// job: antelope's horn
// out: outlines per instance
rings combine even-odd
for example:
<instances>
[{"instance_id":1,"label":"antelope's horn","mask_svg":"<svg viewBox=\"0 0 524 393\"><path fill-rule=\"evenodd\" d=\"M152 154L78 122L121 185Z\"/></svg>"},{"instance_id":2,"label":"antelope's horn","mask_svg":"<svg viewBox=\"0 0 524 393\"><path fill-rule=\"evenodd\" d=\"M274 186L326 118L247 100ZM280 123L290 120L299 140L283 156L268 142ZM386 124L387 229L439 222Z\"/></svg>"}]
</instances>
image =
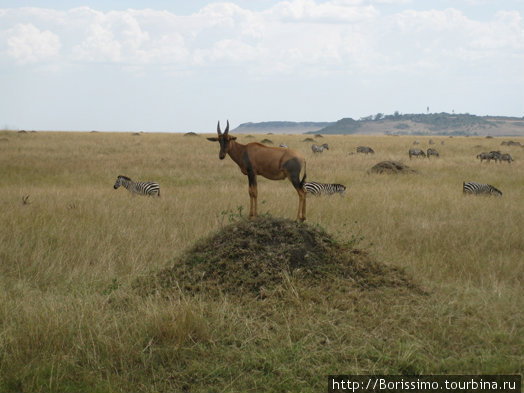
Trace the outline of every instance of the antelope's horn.
<instances>
[{"instance_id":1,"label":"antelope's horn","mask_svg":"<svg viewBox=\"0 0 524 393\"><path fill-rule=\"evenodd\" d=\"M229 122L227 119L227 124L226 128L224 132L224 135L227 135L229 131Z\"/></svg>"},{"instance_id":2,"label":"antelope's horn","mask_svg":"<svg viewBox=\"0 0 524 393\"><path fill-rule=\"evenodd\" d=\"M218 121L217 127L217 131L218 135L221 135L222 133L220 127L220 122Z\"/></svg>"}]
</instances>

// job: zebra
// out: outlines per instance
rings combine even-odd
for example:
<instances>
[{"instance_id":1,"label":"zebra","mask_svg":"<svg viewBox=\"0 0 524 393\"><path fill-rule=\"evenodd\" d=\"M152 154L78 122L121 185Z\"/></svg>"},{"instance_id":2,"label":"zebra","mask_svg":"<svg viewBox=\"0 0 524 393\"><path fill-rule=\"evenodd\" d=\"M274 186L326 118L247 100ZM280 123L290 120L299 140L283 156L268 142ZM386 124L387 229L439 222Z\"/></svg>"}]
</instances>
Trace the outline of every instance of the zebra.
<instances>
[{"instance_id":1,"label":"zebra","mask_svg":"<svg viewBox=\"0 0 524 393\"><path fill-rule=\"evenodd\" d=\"M288 145L287 145L283 143L282 143L278 146L284 148L288 148Z\"/></svg>"},{"instance_id":2,"label":"zebra","mask_svg":"<svg viewBox=\"0 0 524 393\"><path fill-rule=\"evenodd\" d=\"M480 159L481 163L482 163L483 160L488 160L488 164L490 162L491 158L491 157L490 153L482 152L475 157L478 159Z\"/></svg>"},{"instance_id":3,"label":"zebra","mask_svg":"<svg viewBox=\"0 0 524 393\"><path fill-rule=\"evenodd\" d=\"M321 153L325 150L323 149L329 150L329 147L327 143L326 143L319 146L315 144L312 145L311 148L314 154L315 153Z\"/></svg>"},{"instance_id":4,"label":"zebra","mask_svg":"<svg viewBox=\"0 0 524 393\"><path fill-rule=\"evenodd\" d=\"M502 192L496 188L488 184L485 184L473 182L463 182L463 194L470 194L479 195L484 194L489 195L502 196Z\"/></svg>"},{"instance_id":5,"label":"zebra","mask_svg":"<svg viewBox=\"0 0 524 393\"><path fill-rule=\"evenodd\" d=\"M119 175L114 185L114 189L118 189L119 186L123 186L129 191L134 194L148 195L152 196L156 196L160 197L160 189L158 183L154 182L134 182L128 176Z\"/></svg>"},{"instance_id":6,"label":"zebra","mask_svg":"<svg viewBox=\"0 0 524 393\"><path fill-rule=\"evenodd\" d=\"M439 154L437 150L430 148L428 148L427 151L427 158L429 159L431 155L433 155L438 158L439 158Z\"/></svg>"},{"instance_id":7,"label":"zebra","mask_svg":"<svg viewBox=\"0 0 524 393\"><path fill-rule=\"evenodd\" d=\"M332 195L338 192L342 196L345 194L346 188L343 184L328 184L316 182L304 182L304 188L307 194L318 196L323 194L326 195Z\"/></svg>"},{"instance_id":8,"label":"zebra","mask_svg":"<svg viewBox=\"0 0 524 393\"><path fill-rule=\"evenodd\" d=\"M500 151L492 151L489 153L490 159L494 159L496 163L497 161L501 162L501 157L502 155ZM489 163L489 160L488 161Z\"/></svg>"},{"instance_id":9,"label":"zebra","mask_svg":"<svg viewBox=\"0 0 524 393\"><path fill-rule=\"evenodd\" d=\"M426 155L423 150L417 149L409 149L409 157L411 160L412 156L421 156L426 157Z\"/></svg>"},{"instance_id":10,"label":"zebra","mask_svg":"<svg viewBox=\"0 0 524 393\"><path fill-rule=\"evenodd\" d=\"M510 164L512 160L513 161L514 161L510 154L509 153L505 153L500 156L500 162L505 161L509 162L507 163Z\"/></svg>"},{"instance_id":11,"label":"zebra","mask_svg":"<svg viewBox=\"0 0 524 393\"><path fill-rule=\"evenodd\" d=\"M373 154L375 153L373 149L371 147L365 146L359 146L356 148L356 152L358 153Z\"/></svg>"}]
</instances>

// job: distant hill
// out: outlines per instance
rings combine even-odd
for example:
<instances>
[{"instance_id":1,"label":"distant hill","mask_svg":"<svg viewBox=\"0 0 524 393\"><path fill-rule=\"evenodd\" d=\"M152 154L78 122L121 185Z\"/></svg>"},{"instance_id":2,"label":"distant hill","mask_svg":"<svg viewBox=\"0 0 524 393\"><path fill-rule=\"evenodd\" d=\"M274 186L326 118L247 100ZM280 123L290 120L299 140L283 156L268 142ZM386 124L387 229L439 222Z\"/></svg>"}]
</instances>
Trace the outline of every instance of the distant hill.
<instances>
[{"instance_id":1,"label":"distant hill","mask_svg":"<svg viewBox=\"0 0 524 393\"><path fill-rule=\"evenodd\" d=\"M281 134L299 134L316 131L324 128L334 123L331 122L302 122L280 121L271 121L267 122L250 123L250 122L241 124L230 132L235 133L242 133L246 134L255 133L261 133L268 134L266 133Z\"/></svg>"},{"instance_id":2,"label":"distant hill","mask_svg":"<svg viewBox=\"0 0 524 393\"><path fill-rule=\"evenodd\" d=\"M479 116L467 114L451 114L445 113L423 114L400 114L396 113L392 115L385 115L379 114L358 120L344 118L321 129L305 133L326 134L379 134L402 135L461 135L524 136L524 118L492 116Z\"/></svg>"},{"instance_id":3,"label":"distant hill","mask_svg":"<svg viewBox=\"0 0 524 393\"><path fill-rule=\"evenodd\" d=\"M520 136L524 136L524 117L480 116L465 114L434 113L426 114L401 114L397 112L392 115L379 114L355 120L351 118L344 118L334 122L305 122L275 121L252 123L252 122L240 124L232 133L259 134L356 134L372 135L376 134L397 135L439 135Z\"/></svg>"}]
</instances>

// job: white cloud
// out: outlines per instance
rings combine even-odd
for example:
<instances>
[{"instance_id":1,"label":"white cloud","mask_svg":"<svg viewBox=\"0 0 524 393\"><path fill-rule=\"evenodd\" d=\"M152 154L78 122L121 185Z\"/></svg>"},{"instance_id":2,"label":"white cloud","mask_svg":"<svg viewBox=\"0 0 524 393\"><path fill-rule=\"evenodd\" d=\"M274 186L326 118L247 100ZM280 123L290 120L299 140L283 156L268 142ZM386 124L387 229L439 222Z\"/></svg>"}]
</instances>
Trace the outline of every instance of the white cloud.
<instances>
[{"instance_id":1,"label":"white cloud","mask_svg":"<svg viewBox=\"0 0 524 393\"><path fill-rule=\"evenodd\" d=\"M46 61L55 56L59 53L61 45L59 37L55 34L49 31L41 31L32 24L17 24L8 31L6 40L8 49L6 53L18 63L25 64Z\"/></svg>"},{"instance_id":2,"label":"white cloud","mask_svg":"<svg viewBox=\"0 0 524 393\"><path fill-rule=\"evenodd\" d=\"M432 10L414 10L404 6L404 11L382 15L378 8L382 3L403 5L410 0L335 0L324 2L316 0L293 0L279 2L266 10L253 11L231 3L211 3L192 15L177 15L171 12L147 9L102 12L86 7L75 8L68 11L32 8L9 9L0 11L1 25L9 27L0 36L0 49L4 46L10 58L23 64L54 60L66 63L109 62L130 69L139 69L150 65L173 66L177 68L244 66L251 74L299 73L306 69L309 75L331 69L346 72L368 73L431 68L440 63L472 62L488 58L496 61L507 56L523 57L524 28L521 13L517 11L500 11L487 21L473 20L457 9Z\"/></svg>"}]
</instances>

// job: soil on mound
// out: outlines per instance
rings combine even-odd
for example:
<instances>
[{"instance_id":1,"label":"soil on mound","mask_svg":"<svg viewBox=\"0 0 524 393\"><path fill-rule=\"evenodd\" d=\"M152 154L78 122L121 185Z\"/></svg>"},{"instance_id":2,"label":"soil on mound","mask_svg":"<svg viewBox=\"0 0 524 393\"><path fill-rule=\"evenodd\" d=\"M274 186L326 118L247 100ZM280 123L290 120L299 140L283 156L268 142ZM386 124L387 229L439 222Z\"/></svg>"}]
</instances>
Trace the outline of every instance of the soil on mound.
<instances>
[{"instance_id":1,"label":"soil on mound","mask_svg":"<svg viewBox=\"0 0 524 393\"><path fill-rule=\"evenodd\" d=\"M146 285L145 281L139 286L150 293L172 288L191 292L210 291L221 291L233 294L243 294L250 293L260 296L266 290L273 289L291 278L295 278L312 285L326 279L348 279L348 285L355 285L362 288L393 287L417 288L415 284L406 275L402 269L385 265L375 261L365 252L339 243L320 228L304 223L297 223L287 219L268 217L260 217L255 221L241 220L221 229L216 233L200 241L176 260L173 266L157 273Z\"/></svg>"},{"instance_id":2,"label":"soil on mound","mask_svg":"<svg viewBox=\"0 0 524 393\"><path fill-rule=\"evenodd\" d=\"M400 162L392 161L382 161L377 164L370 169L370 173L377 173L381 174L384 173L388 174L405 173L415 173L416 171L412 169Z\"/></svg>"}]
</instances>

